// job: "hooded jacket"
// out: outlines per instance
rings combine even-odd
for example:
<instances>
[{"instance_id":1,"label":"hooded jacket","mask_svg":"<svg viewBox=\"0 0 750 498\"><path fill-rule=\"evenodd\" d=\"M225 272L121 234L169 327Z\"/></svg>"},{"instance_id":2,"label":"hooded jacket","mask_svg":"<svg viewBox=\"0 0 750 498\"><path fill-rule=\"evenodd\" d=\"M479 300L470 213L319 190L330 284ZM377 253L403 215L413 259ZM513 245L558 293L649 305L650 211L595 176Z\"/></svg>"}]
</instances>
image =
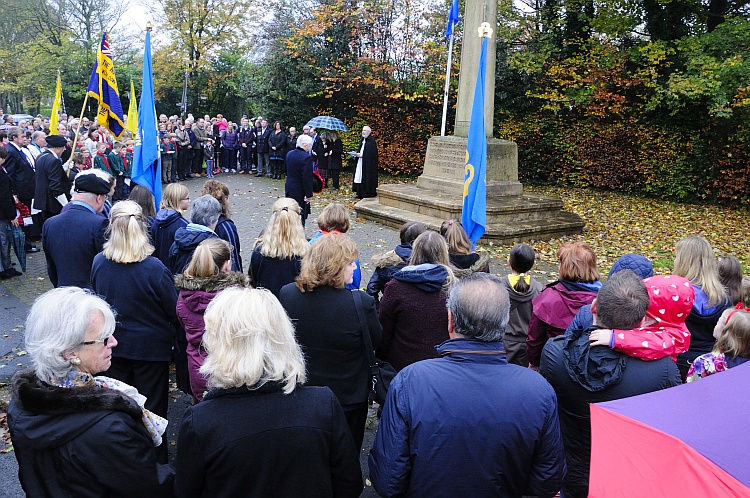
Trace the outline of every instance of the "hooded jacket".
<instances>
[{"instance_id":1,"label":"hooded jacket","mask_svg":"<svg viewBox=\"0 0 750 498\"><path fill-rule=\"evenodd\" d=\"M8 411L8 422L19 467L19 478L26 495L36 497L80 496L85 497L155 497L172 495L173 472L169 466L158 464L152 441L141 420L142 411L135 401L119 392L96 386L63 388L50 385L38 379L31 369L16 373L12 381L13 398Z\"/></svg>"},{"instance_id":2,"label":"hooded jacket","mask_svg":"<svg viewBox=\"0 0 750 498\"><path fill-rule=\"evenodd\" d=\"M448 322L446 304L447 294L444 287L450 273L444 266L435 264L424 264L416 266L407 266L395 273L393 279L386 285L379 309L379 318L383 328L383 339L377 353L379 358L387 360L397 371L416 361L438 357L434 347L448 339Z\"/></svg>"},{"instance_id":3,"label":"hooded jacket","mask_svg":"<svg viewBox=\"0 0 750 498\"><path fill-rule=\"evenodd\" d=\"M589 335L591 331L599 328L595 326L587 329L577 329L564 335L549 340L543 349L539 371L553 387L557 395L558 407L568 469L562 489L564 496L575 498L588 496L588 490L591 438L589 403L594 403L619 399L679 385L681 381L676 365L670 358L666 357L653 361L645 361L616 352L605 346L590 347Z\"/></svg>"},{"instance_id":4,"label":"hooded jacket","mask_svg":"<svg viewBox=\"0 0 750 498\"><path fill-rule=\"evenodd\" d=\"M243 264L240 252L241 252L240 239L235 223L230 219L222 215L221 214L214 232L222 239L228 242L232 246L231 258L232 264L231 271L242 272L243 270Z\"/></svg>"},{"instance_id":5,"label":"hooded jacket","mask_svg":"<svg viewBox=\"0 0 750 498\"><path fill-rule=\"evenodd\" d=\"M180 228L186 227L189 222L178 212L174 210L164 208L159 210L151 227L151 239L154 245L155 250L153 255L159 259L166 267L170 268L169 257L169 253L171 246L174 241L175 232Z\"/></svg>"},{"instance_id":6,"label":"hooded jacket","mask_svg":"<svg viewBox=\"0 0 750 498\"><path fill-rule=\"evenodd\" d=\"M587 284L588 289L580 284L559 281L548 285L546 289L532 301L533 311L529 324L527 343L528 360L531 365L538 366L542 349L549 338L561 335L570 324L578 311L583 305L590 304L596 296L597 288L592 284Z\"/></svg>"},{"instance_id":7,"label":"hooded jacket","mask_svg":"<svg viewBox=\"0 0 750 498\"><path fill-rule=\"evenodd\" d=\"M173 243L169 251L169 268L173 274L182 274L187 267L197 246L204 240L213 237L219 237L216 233L205 227L197 228L201 225L188 224L187 226L176 230Z\"/></svg>"},{"instance_id":8,"label":"hooded jacket","mask_svg":"<svg viewBox=\"0 0 750 498\"><path fill-rule=\"evenodd\" d=\"M707 301L707 297L700 286L693 284L693 288L695 293L695 301L692 309L686 320L686 325L691 334L690 345L689 350L679 355L678 356L678 364L684 377L693 361L700 355L711 352L715 343L713 335L713 331L723 311L730 307L731 304L728 298L718 305L712 308L708 308L705 304Z\"/></svg>"},{"instance_id":9,"label":"hooded jacket","mask_svg":"<svg viewBox=\"0 0 750 498\"><path fill-rule=\"evenodd\" d=\"M206 380L199 371L207 354L202 345L202 337L205 329L204 316L206 308L217 294L227 288L235 286L248 286L248 279L242 273L234 272L223 272L207 277L200 277L190 278L182 274L175 276L175 284L179 291L176 307L177 316L184 328L188 344L186 349L189 375L191 389L195 397L201 400L207 388Z\"/></svg>"},{"instance_id":10,"label":"hooded jacket","mask_svg":"<svg viewBox=\"0 0 750 498\"><path fill-rule=\"evenodd\" d=\"M393 277L396 272L402 269L407 265L412 252L412 247L410 243L402 243L394 248L394 249L383 254L377 255L372 258L372 262L375 267L373 274L365 291L375 299L377 304L379 300L379 294L384 291L386 285Z\"/></svg>"}]
</instances>

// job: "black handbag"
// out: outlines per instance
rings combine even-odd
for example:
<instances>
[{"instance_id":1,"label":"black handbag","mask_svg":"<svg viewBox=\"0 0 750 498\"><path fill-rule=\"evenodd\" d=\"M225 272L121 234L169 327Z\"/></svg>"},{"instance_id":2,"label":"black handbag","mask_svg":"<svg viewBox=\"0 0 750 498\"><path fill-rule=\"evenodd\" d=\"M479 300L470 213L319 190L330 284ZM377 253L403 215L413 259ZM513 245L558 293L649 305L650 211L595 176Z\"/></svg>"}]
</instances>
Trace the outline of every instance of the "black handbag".
<instances>
[{"instance_id":1,"label":"black handbag","mask_svg":"<svg viewBox=\"0 0 750 498\"><path fill-rule=\"evenodd\" d=\"M374 401L383 407L390 384L397 372L390 364L375 357L374 351L366 319L365 319L361 297L359 290L352 290L355 306L358 316L362 333L366 356L370 366L371 386L368 403Z\"/></svg>"}]
</instances>

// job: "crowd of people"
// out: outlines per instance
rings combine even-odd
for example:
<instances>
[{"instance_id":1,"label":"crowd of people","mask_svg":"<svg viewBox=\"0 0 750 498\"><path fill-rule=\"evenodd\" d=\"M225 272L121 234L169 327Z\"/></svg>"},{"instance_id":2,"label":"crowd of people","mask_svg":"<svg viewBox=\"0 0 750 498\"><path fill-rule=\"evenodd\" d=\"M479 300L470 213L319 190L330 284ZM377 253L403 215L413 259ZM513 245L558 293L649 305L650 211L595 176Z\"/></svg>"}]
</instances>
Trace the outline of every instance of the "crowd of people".
<instances>
[{"instance_id":1,"label":"crowd of people","mask_svg":"<svg viewBox=\"0 0 750 498\"><path fill-rule=\"evenodd\" d=\"M106 210L115 202L128 198L135 185L132 180L133 157L135 142L128 130L118 141L103 126L84 118L80 121L62 114L55 134L49 133L50 120L41 116L15 124L11 115L0 128L0 280L21 276L11 260L12 231L23 231L25 252L37 252L44 220L59 213L71 200L72 181L79 172L95 169L108 173L114 180L114 191L108 195ZM301 136L292 125L285 131L278 120L271 129L266 119L259 117L253 120L243 115L238 126L217 113L215 118L187 116L184 121L176 116L161 114L158 123L163 184L176 183L200 177L212 178L220 174L252 174L285 181L285 195L299 201L303 225L310 210L310 201L314 193L326 188L340 189L340 172L344 166L344 148L337 131L324 131L319 134L314 127L304 126ZM359 149L348 153L355 159L352 191L360 198L376 196L378 172L378 150L369 126L363 126ZM235 250L233 269L239 267ZM240 241L230 240L236 249ZM316 179L321 183L317 188L313 187Z\"/></svg>"},{"instance_id":2,"label":"crowd of people","mask_svg":"<svg viewBox=\"0 0 750 498\"><path fill-rule=\"evenodd\" d=\"M110 204L118 181L101 167L78 171L72 182L71 199L56 213L45 211L42 236L49 277L55 288L36 299L26 322L26 348L35 366L14 376L8 418L22 485L28 496L86 495L103 496L359 496L364 485L359 461L371 398L373 367L367 345L394 371L368 461L370 482L382 496L587 496L591 453L590 404L664 389L743 365L750 356L750 282L733 256L716 257L707 239L690 236L676 244L673 274L655 275L650 260L638 254L623 255L602 280L594 251L586 242L566 242L558 249L559 280L545 285L534 278L535 252L528 244L516 244L507 256L511 272L503 278L490 274L488 255L475 251L460 221L446 220L437 232L416 221L401 226L399 246L373 258L374 273L364 287L357 244L348 236L350 212L341 204L329 204L317 219L319 231L308 241L303 228L309 199L306 178L287 191L302 193L277 199L264 230L254 238L249 265L243 263L226 184L209 178L195 200L182 182L167 183L158 210L150 191L134 184L127 198ZM170 366L174 362L178 388L193 397L182 419L174 465L169 465L166 436ZM312 138L302 134L286 159L288 175L310 171ZM48 156L57 159L62 152L50 136Z\"/></svg>"}]
</instances>

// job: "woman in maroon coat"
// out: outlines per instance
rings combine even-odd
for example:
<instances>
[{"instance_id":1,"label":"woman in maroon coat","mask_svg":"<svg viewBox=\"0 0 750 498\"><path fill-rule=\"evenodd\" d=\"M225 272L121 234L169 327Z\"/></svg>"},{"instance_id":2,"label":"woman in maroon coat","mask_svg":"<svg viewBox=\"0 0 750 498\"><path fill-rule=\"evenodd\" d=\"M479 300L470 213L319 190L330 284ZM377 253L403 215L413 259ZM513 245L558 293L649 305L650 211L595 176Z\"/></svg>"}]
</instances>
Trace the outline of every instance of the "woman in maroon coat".
<instances>
[{"instance_id":1,"label":"woman in maroon coat","mask_svg":"<svg viewBox=\"0 0 750 498\"><path fill-rule=\"evenodd\" d=\"M396 370L400 370L412 363L422 360L437 357L435 347L448 339L448 318L446 306L447 287L453 280L454 276L450 267L447 242L436 232L426 231L414 240L412 252L408 265L394 274L393 278L385 287L379 310L379 317L383 330L382 344L378 349L378 357L389 362Z\"/></svg>"},{"instance_id":2,"label":"woman in maroon coat","mask_svg":"<svg viewBox=\"0 0 750 498\"><path fill-rule=\"evenodd\" d=\"M548 285L532 302L533 311L529 324L529 331L527 341L527 352L530 368L538 370L542 350L548 339L563 334L581 307L592 302L601 286L600 277L596 264L596 257L591 247L584 242L566 243L559 248L557 256L560 264L558 281Z\"/></svg>"},{"instance_id":3,"label":"woman in maroon coat","mask_svg":"<svg viewBox=\"0 0 750 498\"><path fill-rule=\"evenodd\" d=\"M186 332L188 369L192 393L198 401L202 401L204 393L207 389L206 379L198 372L207 356L202 344L205 326L204 321L204 314L208 305L219 292L232 286L247 286L247 278L240 272L230 272L231 264L231 247L226 241L216 238L210 238L201 242L196 249L190 263L184 273L175 277L175 283L180 292L176 307L178 317Z\"/></svg>"}]
</instances>

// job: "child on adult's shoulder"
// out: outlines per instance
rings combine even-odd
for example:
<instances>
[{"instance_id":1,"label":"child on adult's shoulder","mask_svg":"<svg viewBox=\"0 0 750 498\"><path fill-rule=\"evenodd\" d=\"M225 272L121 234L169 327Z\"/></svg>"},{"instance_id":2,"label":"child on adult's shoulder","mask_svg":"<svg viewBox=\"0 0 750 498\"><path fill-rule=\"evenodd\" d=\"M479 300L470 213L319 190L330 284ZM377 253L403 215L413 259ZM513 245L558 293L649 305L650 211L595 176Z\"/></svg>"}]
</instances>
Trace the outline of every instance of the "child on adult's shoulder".
<instances>
[{"instance_id":1,"label":"child on adult's shoulder","mask_svg":"<svg viewBox=\"0 0 750 498\"><path fill-rule=\"evenodd\" d=\"M632 330L617 330L599 329L590 334L591 346L607 346L618 352L645 360L654 360L669 356L676 362L677 355L688 350L690 342L690 333L685 323L695 300L694 288L688 279L675 275L658 275L643 280L649 297L649 304L644 321L641 326Z\"/></svg>"},{"instance_id":2,"label":"child on adult's shoulder","mask_svg":"<svg viewBox=\"0 0 750 498\"><path fill-rule=\"evenodd\" d=\"M450 219L443 222L440 229L440 233L445 239L449 248L449 258L452 265L457 269L456 276L459 277L478 271L489 272L490 255L483 253L478 253L473 250L473 244L460 221Z\"/></svg>"},{"instance_id":3,"label":"child on adult's shoulder","mask_svg":"<svg viewBox=\"0 0 750 498\"><path fill-rule=\"evenodd\" d=\"M508 262L512 272L502 280L508 292L510 301L510 315L503 341L505 348L508 363L519 365L525 367L529 366L526 352L526 341L528 334L528 327L532 312L532 300L543 291L544 285L532 277L530 273L535 263L535 253L532 247L526 244L516 244L510 251Z\"/></svg>"},{"instance_id":4,"label":"child on adult's shoulder","mask_svg":"<svg viewBox=\"0 0 750 498\"><path fill-rule=\"evenodd\" d=\"M694 360L687 373L686 383L738 366L750 360L750 312L739 303L736 307L727 309L723 312L716 325L713 334L717 341L712 352L701 355Z\"/></svg>"}]
</instances>

